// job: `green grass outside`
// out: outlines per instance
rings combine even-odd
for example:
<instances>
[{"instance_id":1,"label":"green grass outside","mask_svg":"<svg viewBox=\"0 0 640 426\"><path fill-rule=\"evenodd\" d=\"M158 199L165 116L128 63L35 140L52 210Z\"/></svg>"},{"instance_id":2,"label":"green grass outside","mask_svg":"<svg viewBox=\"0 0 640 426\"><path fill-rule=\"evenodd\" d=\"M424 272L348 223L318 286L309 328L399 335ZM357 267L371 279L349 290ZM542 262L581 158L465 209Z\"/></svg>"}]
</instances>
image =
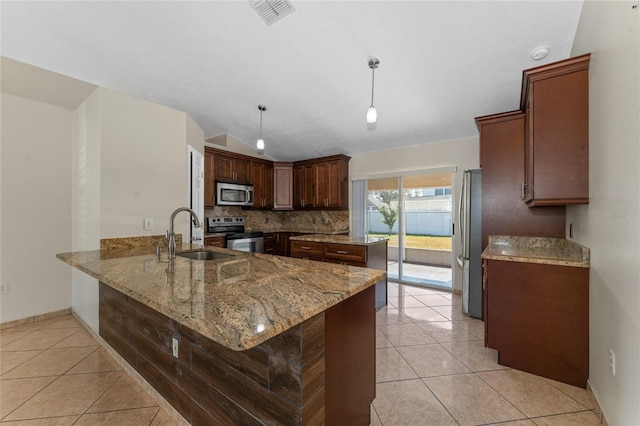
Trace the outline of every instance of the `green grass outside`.
<instances>
[{"instance_id":1,"label":"green grass outside","mask_svg":"<svg viewBox=\"0 0 640 426\"><path fill-rule=\"evenodd\" d=\"M408 235L405 238L405 244L406 248L415 248L437 250L451 251L452 247L452 237ZM370 236L379 237L388 237L389 239L388 246L398 246L398 235L393 235L389 236L386 234L370 234Z\"/></svg>"}]
</instances>

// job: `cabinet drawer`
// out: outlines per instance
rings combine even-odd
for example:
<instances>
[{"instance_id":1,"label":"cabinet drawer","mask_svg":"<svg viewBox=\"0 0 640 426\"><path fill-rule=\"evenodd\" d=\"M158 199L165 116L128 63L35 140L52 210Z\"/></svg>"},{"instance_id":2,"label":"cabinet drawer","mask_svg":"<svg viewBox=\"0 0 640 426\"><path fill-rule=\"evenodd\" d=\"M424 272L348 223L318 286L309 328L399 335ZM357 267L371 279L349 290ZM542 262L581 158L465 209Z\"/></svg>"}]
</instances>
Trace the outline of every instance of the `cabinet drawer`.
<instances>
[{"instance_id":1,"label":"cabinet drawer","mask_svg":"<svg viewBox=\"0 0 640 426\"><path fill-rule=\"evenodd\" d=\"M207 246L211 246L225 248L226 246L225 237L223 236L218 236L214 237L205 237L204 240L204 245Z\"/></svg>"},{"instance_id":2,"label":"cabinet drawer","mask_svg":"<svg viewBox=\"0 0 640 426\"><path fill-rule=\"evenodd\" d=\"M291 241L291 257L303 258L307 258L315 260L322 260L324 254L323 251L323 243L316 242L298 241Z\"/></svg>"},{"instance_id":3,"label":"cabinet drawer","mask_svg":"<svg viewBox=\"0 0 640 426\"><path fill-rule=\"evenodd\" d=\"M345 260L334 258L325 257L325 261L329 263L333 263L346 265L353 266L362 267L366 268L367 266L366 262L362 262Z\"/></svg>"},{"instance_id":4,"label":"cabinet drawer","mask_svg":"<svg viewBox=\"0 0 640 426\"><path fill-rule=\"evenodd\" d=\"M366 246L325 243L325 250L324 254L327 259L335 259L350 262L359 262L366 263Z\"/></svg>"}]
</instances>

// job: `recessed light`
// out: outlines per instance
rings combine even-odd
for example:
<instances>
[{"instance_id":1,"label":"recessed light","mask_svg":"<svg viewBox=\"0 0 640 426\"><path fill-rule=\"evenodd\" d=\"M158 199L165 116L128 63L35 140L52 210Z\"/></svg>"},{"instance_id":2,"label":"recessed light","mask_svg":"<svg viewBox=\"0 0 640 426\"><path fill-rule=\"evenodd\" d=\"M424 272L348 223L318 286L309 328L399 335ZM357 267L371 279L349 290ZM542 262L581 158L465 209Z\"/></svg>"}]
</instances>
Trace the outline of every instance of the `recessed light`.
<instances>
[{"instance_id":1,"label":"recessed light","mask_svg":"<svg viewBox=\"0 0 640 426\"><path fill-rule=\"evenodd\" d=\"M539 46L532 50L530 54L531 58L536 61L539 61L547 57L547 56L549 52L549 47L547 46Z\"/></svg>"}]
</instances>

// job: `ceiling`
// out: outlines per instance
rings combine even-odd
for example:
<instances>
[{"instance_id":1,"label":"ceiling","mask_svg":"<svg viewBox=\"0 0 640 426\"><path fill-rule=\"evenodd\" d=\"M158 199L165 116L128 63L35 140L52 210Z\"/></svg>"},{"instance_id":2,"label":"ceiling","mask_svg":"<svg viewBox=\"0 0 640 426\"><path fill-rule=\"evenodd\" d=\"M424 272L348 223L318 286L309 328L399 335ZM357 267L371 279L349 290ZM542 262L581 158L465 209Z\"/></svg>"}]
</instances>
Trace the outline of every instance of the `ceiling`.
<instances>
[{"instance_id":1,"label":"ceiling","mask_svg":"<svg viewBox=\"0 0 640 426\"><path fill-rule=\"evenodd\" d=\"M3 56L187 112L204 130L206 139L226 132L253 147L258 136L260 119L258 104L264 104L263 129L267 157L287 161L343 153L347 155L477 135L473 117L518 109L522 70L569 57L583 1L408 1L293 1L296 11L268 27L246 1L38 2L1 2L1 54ZM371 95L371 72L367 64L370 56L378 57L381 63L375 74L375 105L378 111L378 123L368 125L365 118ZM549 57L537 62L530 58L531 51L542 44L550 47Z\"/></svg>"}]
</instances>

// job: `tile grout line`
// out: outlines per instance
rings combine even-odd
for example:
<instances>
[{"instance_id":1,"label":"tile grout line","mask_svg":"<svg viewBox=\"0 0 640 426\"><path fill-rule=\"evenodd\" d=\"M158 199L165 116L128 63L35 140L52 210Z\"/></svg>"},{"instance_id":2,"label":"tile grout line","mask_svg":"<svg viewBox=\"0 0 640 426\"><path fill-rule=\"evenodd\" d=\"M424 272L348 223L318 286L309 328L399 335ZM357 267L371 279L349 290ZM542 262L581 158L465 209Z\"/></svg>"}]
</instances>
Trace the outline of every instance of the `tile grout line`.
<instances>
[{"instance_id":1,"label":"tile grout line","mask_svg":"<svg viewBox=\"0 0 640 426\"><path fill-rule=\"evenodd\" d=\"M72 310L72 315L100 345L105 351L136 383L149 397L157 403L161 410L165 411L168 415L177 425L188 426L189 422L181 416L179 412L158 392L121 356L103 340L100 335L85 323L85 321L81 318Z\"/></svg>"},{"instance_id":2,"label":"tile grout line","mask_svg":"<svg viewBox=\"0 0 640 426\"><path fill-rule=\"evenodd\" d=\"M74 367L79 363L85 360L89 356L99 349L99 345L95 350L89 353L70 368L63 373L59 375L26 377L11 379L3 379L6 380L21 380L33 378L48 377L55 377L55 379L38 391L32 395L15 408L10 412L5 415L0 421L1 422L10 415L24 405L29 401L42 392L66 374L70 369ZM50 350L52 350L54 346L61 342L57 342L49 348L44 350L39 354L28 360L24 362L26 362L32 359L45 353ZM40 419L53 418L51 417L41 417ZM41 329L35 329L37 330L32 330L32 332L38 331ZM62 341L76 333L72 334L72 335L62 339ZM18 421L23 421L27 419L19 419ZM63 416L54 416L57 417L65 417ZM62 349L67 349L65 348L59 348ZM17 365L14 369L18 367ZM81 329L77 330L80 331ZM9 370L12 371L13 369Z\"/></svg>"},{"instance_id":3,"label":"tile grout line","mask_svg":"<svg viewBox=\"0 0 640 426\"><path fill-rule=\"evenodd\" d=\"M425 382L421 376L407 360L398 349L396 345L395 345L390 341L393 347L400 356L404 361L411 369L417 377L418 379L426 388L440 405L447 413L456 424L461 425L458 421L452 414L449 410L435 394ZM436 344L446 350L438 341L434 344ZM412 325L416 325L415 321L410 319ZM423 332L433 339L435 341L427 332L423 330ZM414 379L405 379L408 380L416 380ZM448 322L452 322L449 319ZM444 322L443 320L439 322Z\"/></svg>"}]
</instances>

